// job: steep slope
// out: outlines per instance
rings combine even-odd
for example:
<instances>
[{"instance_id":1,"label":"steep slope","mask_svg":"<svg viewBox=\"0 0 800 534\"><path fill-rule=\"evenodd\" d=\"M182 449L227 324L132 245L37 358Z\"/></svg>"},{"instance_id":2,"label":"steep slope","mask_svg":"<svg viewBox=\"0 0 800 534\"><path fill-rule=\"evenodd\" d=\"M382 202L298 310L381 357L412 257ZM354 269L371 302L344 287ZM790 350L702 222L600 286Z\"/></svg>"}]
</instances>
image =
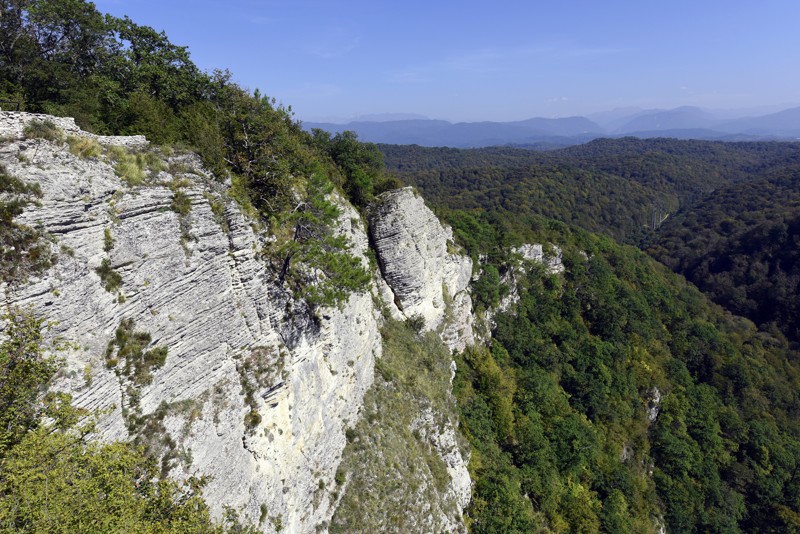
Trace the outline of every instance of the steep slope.
<instances>
[{"instance_id":1,"label":"steep slope","mask_svg":"<svg viewBox=\"0 0 800 534\"><path fill-rule=\"evenodd\" d=\"M12 141L3 147L3 161L11 174L40 184L44 193L41 207L24 214L24 219L41 223L60 249L59 260L48 275L6 293L9 303L37 308L57 325L53 333L74 343L60 386L74 391L77 405L112 412L103 419L102 438L112 440L135 438L174 461L164 467L209 476L205 496L218 514L224 504L241 511L249 520L258 520L264 504L269 517L280 518L284 525L300 532L321 521L329 512L327 499L312 507L311 498L321 479L330 482L344 443L344 422L355 418L364 392L371 384L373 361L381 348L375 313L370 295L353 295L342 310L333 309L316 324L306 310L281 288L257 257L263 244L241 213L218 191L193 156L165 157L165 166L147 186L127 187L109 164L99 159L77 159L63 146L40 140ZM169 351L162 367L152 371L152 383L141 383L108 364L107 347L122 321L133 321L136 330L152 335L152 345L165 346ZM108 268L122 276L118 291L108 292L98 271L107 259ZM173 212L175 182L184 181L180 190L192 205L186 215ZM360 254L365 253L366 234L358 227L346 228ZM4 130L6 136L20 133Z\"/></svg>"},{"instance_id":2,"label":"steep slope","mask_svg":"<svg viewBox=\"0 0 800 534\"><path fill-rule=\"evenodd\" d=\"M472 262L466 257L450 252L455 249L452 231L449 227L444 227L425 204L422 198L416 195L410 187L382 194L371 208L370 223L370 233L384 278L392 291L391 300L404 318L420 317L426 330L435 330L443 323L447 309L446 300L455 299L456 304L454 314L458 315L469 314L471 302L466 291L472 272ZM453 346L461 349L472 340L463 336L453 336Z\"/></svg>"},{"instance_id":3,"label":"steep slope","mask_svg":"<svg viewBox=\"0 0 800 534\"><path fill-rule=\"evenodd\" d=\"M27 183L38 183L43 193L39 205L31 205L17 220L41 229L57 256L50 270L26 279L6 280L1 287L5 306L28 306L54 324L50 334L68 341L64 370L53 387L71 392L77 406L103 411L97 438L108 441L133 439L161 461L162 471L180 479L192 475L208 477L203 494L218 518L227 507L265 531L313 532L327 524L340 498L335 477L346 441L345 430L359 420L364 394L372 385L375 360L383 354L377 291L352 294L340 307L311 309L283 286L263 255L272 238L227 195L228 188L204 170L197 157L149 147L144 138L105 138L82 133L70 120L20 113L1 113L0 118L0 159L7 173ZM358 212L334 195L340 211L337 232L346 237L351 251L367 266L368 239ZM469 485L465 464L451 459L460 498L450 523L456 529ZM57 137L69 133L67 141L26 138L26 130L51 120ZM451 259L468 272L453 288L453 295L466 290L470 260ZM437 258L425 258L428 268L441 271Z\"/></svg>"},{"instance_id":4,"label":"steep slope","mask_svg":"<svg viewBox=\"0 0 800 534\"><path fill-rule=\"evenodd\" d=\"M474 342L472 304L468 290L473 262L455 252L451 228L442 225L411 187L379 195L369 214L370 235L386 285L385 312L387 319L382 328L384 350L381 359L376 360L376 381L365 397L364 417L348 433L348 443L337 481L344 485L342 499L331 524L331 532L466 532L461 511L471 502L471 480L467 469L468 447L458 431L458 416L451 384L455 369L451 352Z\"/></svg>"},{"instance_id":5,"label":"steep slope","mask_svg":"<svg viewBox=\"0 0 800 534\"><path fill-rule=\"evenodd\" d=\"M674 219L666 223L648 250L654 257L694 283L720 305L765 327L776 328L793 341L800 341L800 315L797 305L798 284L800 280L800 268L798 247L800 227L800 173L795 166L785 168L769 177L718 189L691 210L679 213Z\"/></svg>"}]
</instances>

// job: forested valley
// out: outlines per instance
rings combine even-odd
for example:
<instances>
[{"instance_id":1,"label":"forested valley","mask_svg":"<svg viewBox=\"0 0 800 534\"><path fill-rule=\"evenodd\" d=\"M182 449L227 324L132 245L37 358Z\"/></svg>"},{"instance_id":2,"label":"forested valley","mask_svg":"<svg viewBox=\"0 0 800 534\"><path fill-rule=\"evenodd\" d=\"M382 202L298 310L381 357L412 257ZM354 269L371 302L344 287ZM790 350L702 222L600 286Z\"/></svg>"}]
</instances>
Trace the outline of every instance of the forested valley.
<instances>
[{"instance_id":1,"label":"forested valley","mask_svg":"<svg viewBox=\"0 0 800 534\"><path fill-rule=\"evenodd\" d=\"M800 174L800 143L734 143L686 140L625 138L596 140L586 144L548 152L501 147L467 150L381 145L389 169L404 182L416 186L439 209L457 219L468 214L483 220L503 220L507 228L528 228L531 215L551 218L588 231L609 235L619 242L639 247L675 271L681 273L723 307L797 342L797 253L798 181Z\"/></svg>"}]
</instances>

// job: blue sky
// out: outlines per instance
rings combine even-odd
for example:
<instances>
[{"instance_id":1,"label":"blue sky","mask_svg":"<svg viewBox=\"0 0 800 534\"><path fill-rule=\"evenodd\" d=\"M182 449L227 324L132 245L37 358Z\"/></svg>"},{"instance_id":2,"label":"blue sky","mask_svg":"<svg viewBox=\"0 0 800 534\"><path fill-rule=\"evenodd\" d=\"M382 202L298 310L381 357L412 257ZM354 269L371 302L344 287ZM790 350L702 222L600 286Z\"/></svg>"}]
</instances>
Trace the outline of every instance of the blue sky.
<instances>
[{"instance_id":1,"label":"blue sky","mask_svg":"<svg viewBox=\"0 0 800 534\"><path fill-rule=\"evenodd\" d=\"M584 114L621 107L666 108L689 105L720 109L800 105L800 3L796 0L645 0L457 1L179 0L95 0L100 11L129 16L136 22L166 31L173 43L189 46L194 61L203 69L228 68L241 85L267 94L292 107L298 119L318 120L384 113L413 113L455 121L519 120L537 116L554 117Z\"/></svg>"}]
</instances>

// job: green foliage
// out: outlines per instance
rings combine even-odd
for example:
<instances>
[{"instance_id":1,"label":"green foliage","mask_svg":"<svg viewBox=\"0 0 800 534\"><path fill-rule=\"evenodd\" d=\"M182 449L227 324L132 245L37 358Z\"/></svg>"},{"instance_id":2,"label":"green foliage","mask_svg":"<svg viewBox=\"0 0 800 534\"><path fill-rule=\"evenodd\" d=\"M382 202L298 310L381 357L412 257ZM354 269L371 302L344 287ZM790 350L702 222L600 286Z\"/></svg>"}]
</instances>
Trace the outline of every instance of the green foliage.
<instances>
[{"instance_id":1,"label":"green foliage","mask_svg":"<svg viewBox=\"0 0 800 534\"><path fill-rule=\"evenodd\" d=\"M71 532L204 532L223 532L211 524L208 510L200 494L202 482L192 478L184 488L173 482L158 478L154 463L142 456L140 451L124 443L102 444L85 442L81 434L74 431L54 432L46 427L28 433L20 444L14 448L4 462L0 485L0 528L12 531L66 533Z\"/></svg>"},{"instance_id":2,"label":"green foliage","mask_svg":"<svg viewBox=\"0 0 800 534\"><path fill-rule=\"evenodd\" d=\"M274 349L269 347L254 347L247 356L243 357L237 361L237 370L239 374L239 379L245 404L251 409L244 417L245 429L252 432L260 424L262 417L258 411L259 405L257 398L258 393L281 383L285 356L282 352L276 353Z\"/></svg>"},{"instance_id":3,"label":"green foliage","mask_svg":"<svg viewBox=\"0 0 800 534\"><path fill-rule=\"evenodd\" d=\"M131 187L143 185L150 174L156 174L165 168L163 162L154 152L144 151L129 151L123 147L113 146L109 150L109 154L114 164L114 170L117 175Z\"/></svg>"},{"instance_id":4,"label":"green foliage","mask_svg":"<svg viewBox=\"0 0 800 534\"><path fill-rule=\"evenodd\" d=\"M99 276L102 284L105 290L111 293L116 292L121 286L123 282L120 274L111 267L110 261L108 258L104 258L101 262L100 266L94 269Z\"/></svg>"},{"instance_id":5,"label":"green foliage","mask_svg":"<svg viewBox=\"0 0 800 534\"><path fill-rule=\"evenodd\" d=\"M693 282L716 302L735 313L749 318L765 328L779 331L793 342L800 341L800 310L797 298L800 275L800 255L797 244L800 239L800 180L794 167L781 170L766 178L720 188L691 210L684 212L665 224L649 249L652 255Z\"/></svg>"},{"instance_id":6,"label":"green foliage","mask_svg":"<svg viewBox=\"0 0 800 534\"><path fill-rule=\"evenodd\" d=\"M94 421L85 412L72 406L70 396L62 393L43 394L47 384L58 368L56 360L45 356L41 333L42 321L22 310L9 310L4 317L4 339L0 345L0 502L0 532L133 532L152 533L175 532L196 533L221 533L232 530L211 523L208 509L200 495L204 481L192 478L182 485L160 477L154 459L145 457L142 450L128 444L89 442L87 438L93 430Z\"/></svg>"},{"instance_id":7,"label":"green foliage","mask_svg":"<svg viewBox=\"0 0 800 534\"><path fill-rule=\"evenodd\" d=\"M515 309L495 317L492 349L474 348L462 355L454 385L464 429L474 448L470 469L476 482L469 512L472 532L523 532L542 524L554 532L654 531L653 517L663 516L670 531L790 531L798 493L790 475L800 460L800 426L793 415L800 406L798 356L765 332L708 304L702 295L634 249L622 247L605 238L568 230L558 237L551 229L547 237L564 248L565 275L551 276L532 266L528 275L517 279L521 297ZM651 424L646 409L656 387L662 396L657 419Z\"/></svg>"},{"instance_id":8,"label":"green foliage","mask_svg":"<svg viewBox=\"0 0 800 534\"><path fill-rule=\"evenodd\" d=\"M103 249L105 252L109 252L113 249L114 245L114 241L112 233L110 228L104 228L104 244Z\"/></svg>"},{"instance_id":9,"label":"green foliage","mask_svg":"<svg viewBox=\"0 0 800 534\"><path fill-rule=\"evenodd\" d=\"M359 143L354 136L344 134L317 144L292 117L292 112L257 90L251 93L232 82L230 72L203 73L191 62L187 48L172 44L164 34L125 18L102 16L91 3L80 0L61 2L41 0L13 4L0 23L0 92L22 95L25 110L72 115L83 128L102 134L144 134L153 143L185 143L199 152L206 166L221 178L232 177L232 196L276 233L282 235L279 275L314 306L340 303L353 290L364 290L368 274L346 250L344 238L333 237L331 227L336 218L324 204L330 179L362 206L372 198L374 180L381 175L382 156L374 145ZM118 146L107 150L117 174L131 187L143 185L163 168L163 162L153 152L132 152ZM80 157L95 157L99 148L87 140L69 139L71 150ZM189 213L189 198L176 189L171 208L183 216ZM182 220L182 238L189 239L187 223Z\"/></svg>"},{"instance_id":10,"label":"green foliage","mask_svg":"<svg viewBox=\"0 0 800 534\"><path fill-rule=\"evenodd\" d=\"M6 168L0 165L0 278L8 283L20 283L30 274L45 270L51 265L52 257L49 244L45 241L41 230L17 223L14 219L23 212L26 206L42 195L38 184L27 184L7 173Z\"/></svg>"},{"instance_id":11,"label":"green foliage","mask_svg":"<svg viewBox=\"0 0 800 534\"><path fill-rule=\"evenodd\" d=\"M489 264L483 267L479 277L472 285L472 297L476 308L481 307L484 309L488 309L498 304L501 296L500 274L496 266Z\"/></svg>"},{"instance_id":12,"label":"green foliage","mask_svg":"<svg viewBox=\"0 0 800 534\"><path fill-rule=\"evenodd\" d=\"M451 516L457 513L455 503L442 499L442 493L450 480L443 461L431 445L429 432L441 432L441 425L448 421L453 424L457 416L449 393L450 353L434 332L420 335L403 322L388 320L382 330L383 356L376 360L376 381L364 397L364 415L346 434L348 440L342 462L335 476L336 487L346 486L329 528L332 533L435 531L427 512L437 505ZM418 421L421 413L434 413L428 429Z\"/></svg>"},{"instance_id":13,"label":"green foliage","mask_svg":"<svg viewBox=\"0 0 800 534\"><path fill-rule=\"evenodd\" d=\"M291 235L278 235L278 239L272 246L269 253L280 270L279 278L314 307L339 305L353 292L365 290L371 278L361 261L348 253L349 245L345 235L335 235L333 227L339 215L339 208L329 199L333 187L321 171L316 171L309 177L304 198L292 211L282 216L274 227L292 231Z\"/></svg>"},{"instance_id":14,"label":"green foliage","mask_svg":"<svg viewBox=\"0 0 800 534\"><path fill-rule=\"evenodd\" d=\"M5 327L3 332L4 340L0 345L0 459L4 457L8 450L21 441L29 429L38 427L44 407L39 401L43 386L47 384L57 369L57 361L51 357L43 357L41 331L43 321L20 309L10 309L1 317Z\"/></svg>"},{"instance_id":15,"label":"green foliage","mask_svg":"<svg viewBox=\"0 0 800 534\"><path fill-rule=\"evenodd\" d=\"M180 215L185 216L191 212L191 206L192 206L190 197L181 189L178 189L174 192L170 207L172 210Z\"/></svg>"},{"instance_id":16,"label":"green foliage","mask_svg":"<svg viewBox=\"0 0 800 534\"><path fill-rule=\"evenodd\" d=\"M465 151L382 146L389 167L432 199L472 257L488 260L472 290L478 310L497 300L497 274L511 268L503 248L525 242L555 242L564 248L565 277L547 277L541 271L521 282L522 298L513 313L496 317L495 340L505 350L465 354L456 383L465 428L475 449L471 466L476 482L470 513L472 531L528 531L540 524L553 531L653 531L653 518L663 516L669 531L792 531L798 516L793 470L798 461L797 355L781 334L796 340L796 281L797 145L788 143L713 143L689 141L620 139L599 141L547 154L504 148ZM654 242L649 251L671 267L685 273L720 303L759 322L761 331L743 319L728 316L635 252L544 218L539 214L636 243ZM656 387L664 397L658 418L650 425L644 413ZM498 368L516 393L498 399ZM663 216L680 208L682 212L659 227Z\"/></svg>"},{"instance_id":17,"label":"green foliage","mask_svg":"<svg viewBox=\"0 0 800 534\"><path fill-rule=\"evenodd\" d=\"M636 244L645 242L652 237L654 217L656 228L664 217L695 204L716 189L729 184L749 181L796 163L796 143L734 143L624 138L620 139L599 139L583 145L547 152L501 147L465 150L408 146L378 145L384 154L387 167L403 181L420 189L428 201L442 208L491 212L509 220L520 216L523 227L532 215L548 217L592 231L605 233L621 241Z\"/></svg>"},{"instance_id":18,"label":"green foliage","mask_svg":"<svg viewBox=\"0 0 800 534\"><path fill-rule=\"evenodd\" d=\"M124 367L119 371L122 375L131 378L136 385L142 385L149 384L152 380L151 371L164 365L167 355L167 348L162 346L156 347L149 350L144 350L150 345L152 338L150 333L134 330L135 325L133 320L128 318L122 320L115 332L115 337L108 344L105 355L107 368L117 368L120 360L124 360Z\"/></svg>"},{"instance_id":19,"label":"green foliage","mask_svg":"<svg viewBox=\"0 0 800 534\"><path fill-rule=\"evenodd\" d=\"M229 76L219 74L213 81L214 92L212 99L219 105L215 117L223 143L223 150L205 154L203 158L214 166L213 153L218 153L227 164L230 172L243 177L256 207L268 216L278 214L292 207L293 188L301 183L300 177L309 175L309 165L314 165L314 154L298 124L291 120L290 111L275 105L276 100L260 95L257 90L253 96L227 80ZM212 139L217 137L212 131ZM223 163L215 162L218 167Z\"/></svg>"},{"instance_id":20,"label":"green foliage","mask_svg":"<svg viewBox=\"0 0 800 534\"><path fill-rule=\"evenodd\" d=\"M331 158L344 174L343 188L351 202L358 207L365 207L372 199L374 195L375 182L380 178L384 167L383 156L376 144L359 142L355 132L349 131L338 133L333 137L328 133L319 129L313 129L314 144ZM385 188L392 182L382 184Z\"/></svg>"}]
</instances>

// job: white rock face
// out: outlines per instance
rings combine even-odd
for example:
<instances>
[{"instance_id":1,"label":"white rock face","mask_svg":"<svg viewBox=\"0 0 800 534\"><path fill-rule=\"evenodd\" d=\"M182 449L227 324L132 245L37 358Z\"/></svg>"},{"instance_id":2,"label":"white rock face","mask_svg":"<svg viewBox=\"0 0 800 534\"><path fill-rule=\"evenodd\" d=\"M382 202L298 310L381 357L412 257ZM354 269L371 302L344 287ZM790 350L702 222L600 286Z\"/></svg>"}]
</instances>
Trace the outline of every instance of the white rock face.
<instances>
[{"instance_id":1,"label":"white rock face","mask_svg":"<svg viewBox=\"0 0 800 534\"><path fill-rule=\"evenodd\" d=\"M662 395L658 387L654 387L651 391L648 400L647 404L648 420L651 423L655 422L659 414L660 406Z\"/></svg>"},{"instance_id":2,"label":"white rock face","mask_svg":"<svg viewBox=\"0 0 800 534\"><path fill-rule=\"evenodd\" d=\"M555 254L545 254L544 248L542 244L524 244L519 247L512 249L513 253L518 254L526 261L531 261L542 264L545 266L549 274L555 274L564 272L564 267L562 263L562 252L559 247L550 245Z\"/></svg>"},{"instance_id":3,"label":"white rock face","mask_svg":"<svg viewBox=\"0 0 800 534\"><path fill-rule=\"evenodd\" d=\"M542 244L524 244L519 247L512 249L512 253L518 255L523 264L513 264L501 279L501 283L507 285L509 289L508 293L503 297L495 309L487 313L488 322L492 324L492 317L495 313L507 311L513 305L520 301L520 297L517 285L517 276L525 276L524 262L543 264L548 274L556 274L564 272L564 267L562 261L562 252L559 247L550 245L555 253L546 255Z\"/></svg>"},{"instance_id":4,"label":"white rock face","mask_svg":"<svg viewBox=\"0 0 800 534\"><path fill-rule=\"evenodd\" d=\"M128 188L103 158L78 159L62 144L22 139L0 144L0 161L14 177L40 184L44 195L39 206L32 206L17 220L28 225L41 225L52 238L58 259L51 270L17 287L1 287L6 304L29 306L55 324L48 335L59 336L75 345L66 355L67 367L56 387L72 391L76 405L92 409L113 409L100 423L101 440L144 438L177 458L172 476L207 475L210 481L203 493L216 516L230 505L246 519L268 532L312 532L332 515L330 490L345 442L344 428L358 417L363 395L373 381L374 358L382 353L377 314L371 294L353 294L342 309L324 310L318 323L278 285L259 257L262 239L193 157L176 157L171 160L189 183L183 190L191 202L191 212L184 217L170 209L174 193L165 185L176 177L163 171L148 186ZM105 349L123 319L134 319L136 331L151 333L153 346L168 347L165 366L153 371L153 382L127 390L133 381L105 365ZM363 256L368 240L361 224L346 211L340 230L350 236L355 250ZM0 113L0 136L21 138L27 114ZM119 292L106 292L96 270L106 258L123 280ZM130 416L137 411L157 425L129 432ZM271 368L258 384L245 367L248 363ZM82 135L69 120L45 117L73 135ZM251 430L245 426L245 416L253 410L262 419ZM252 390L253 403L245 403L245 380ZM212 202L225 207L222 219L212 211ZM107 230L113 240L113 248L107 249ZM173 448L162 445L167 437L174 442Z\"/></svg>"},{"instance_id":5,"label":"white rock face","mask_svg":"<svg viewBox=\"0 0 800 534\"><path fill-rule=\"evenodd\" d=\"M453 299L467 289L472 271L472 261L467 257L449 252L448 248L453 246L453 236L451 228L442 225L420 196L419 198L410 187L384 193L378 199L370 215L370 234L376 251L383 276L394 296L393 300L399 310L408 318L419 316L424 317L426 330L433 330L439 327L445 319L446 306L445 299ZM461 307L467 301L462 297Z\"/></svg>"},{"instance_id":6,"label":"white rock face","mask_svg":"<svg viewBox=\"0 0 800 534\"><path fill-rule=\"evenodd\" d=\"M448 491L455 497L455 501L461 506L456 520L451 521L446 513L440 515L445 522L441 529L453 533L466 531L460 511L467 507L471 499L472 482L467 467L469 456L462 453L457 436L458 429L449 421L436 421L442 417L428 409L421 414L412 424L412 429L418 432L422 438L429 441L444 461L450 480Z\"/></svg>"},{"instance_id":7,"label":"white rock face","mask_svg":"<svg viewBox=\"0 0 800 534\"><path fill-rule=\"evenodd\" d=\"M217 518L227 505L266 532L323 533L334 511L335 474L346 442L344 430L358 420L365 393L373 381L375 359L381 357L380 312L374 302L383 298L390 313L398 318L424 317L426 330L436 329L451 349L461 350L474 341L472 305L468 290L472 261L449 251L453 235L409 188L385 194L371 216L371 236L385 278L378 278L372 294L355 294L339 309L322 309L318 319L283 289L260 256L267 237L226 196L225 187L204 171L196 155L166 156L167 170L152 170L146 186L129 187L116 175L111 161L105 157L82 159L72 155L63 143L24 138L25 125L34 120L50 120L68 135L91 137L102 144L149 151L146 138L94 136L81 131L72 119L0 111L0 161L11 175L40 185L44 195L39 205L30 205L17 221L44 229L58 258L51 269L22 283L0 286L5 305L28 306L54 324L47 335L69 341L65 369L54 386L72 393L77 406L109 411L100 422L97 438L108 441L138 439L169 460L171 477L208 476L204 496ZM164 366L152 371L152 382L139 384L120 370L124 365L107 366L106 350L122 320L134 320L136 331L152 335L151 345L169 349ZM413 424L443 458L451 479L447 491L463 509L469 502L471 488L466 455L458 448L456 421L436 425L437 415L426 411ZM357 211L339 199L342 210L337 231L347 237L353 251L366 266L369 241ZM121 287L107 292L97 269L105 263L122 277ZM177 213L172 207L177 182L192 206L188 216ZM465 532L460 510L443 518L452 532Z\"/></svg>"},{"instance_id":8,"label":"white rock face","mask_svg":"<svg viewBox=\"0 0 800 534\"><path fill-rule=\"evenodd\" d=\"M471 258L448 251L454 246L452 229L442 224L410 187L381 194L370 214L370 234L384 278L396 307L389 307L393 315L404 315L408 318L424 317L426 330L439 329L440 338L452 350L460 351L476 341L471 298L467 290L472 274ZM440 515L445 522L444 530L451 532L466 532L461 511L469 504L471 497L471 482L467 466L470 457L459 449L457 441L457 421L439 417L428 409L411 425L432 444L444 461L451 479L447 489L461 509L453 521L445 514ZM451 383L455 372L455 361L452 368Z\"/></svg>"},{"instance_id":9,"label":"white rock face","mask_svg":"<svg viewBox=\"0 0 800 534\"><path fill-rule=\"evenodd\" d=\"M23 112L0 112L0 131L4 137L10 137L18 139L24 138L24 128L32 121L50 122L63 131L65 134L91 138L105 145L122 146L130 148L141 148L149 144L144 136L140 135L132 136L100 136L83 131L76 124L74 118L68 117L56 117L48 115Z\"/></svg>"}]
</instances>

